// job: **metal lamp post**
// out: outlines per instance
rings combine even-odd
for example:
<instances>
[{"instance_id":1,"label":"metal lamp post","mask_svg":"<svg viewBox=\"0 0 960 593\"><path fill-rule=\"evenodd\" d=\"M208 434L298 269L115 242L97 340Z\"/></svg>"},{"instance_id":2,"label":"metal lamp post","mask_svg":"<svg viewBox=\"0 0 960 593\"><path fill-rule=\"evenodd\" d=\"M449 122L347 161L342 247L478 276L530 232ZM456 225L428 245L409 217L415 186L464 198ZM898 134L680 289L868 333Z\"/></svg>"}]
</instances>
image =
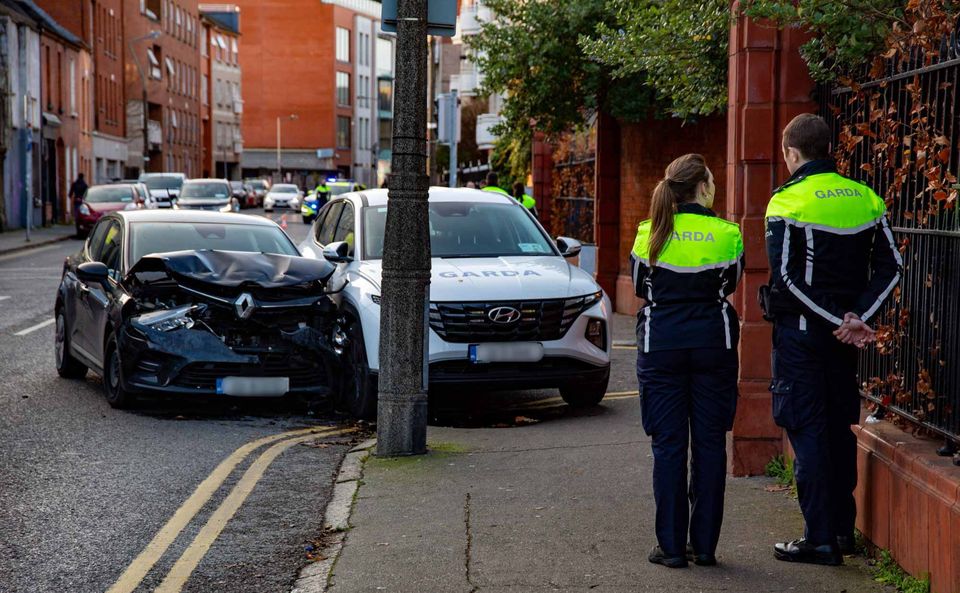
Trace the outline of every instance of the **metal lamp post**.
<instances>
[{"instance_id":1,"label":"metal lamp post","mask_svg":"<svg viewBox=\"0 0 960 593\"><path fill-rule=\"evenodd\" d=\"M145 73L134 49L134 44L141 41L158 39L163 33L158 30L154 30L143 36L132 39L128 41L128 48L139 73L142 84L142 132L143 136L142 171L146 173L147 165L149 158L148 125L148 118L147 114L148 108L147 81Z\"/></svg>"},{"instance_id":2,"label":"metal lamp post","mask_svg":"<svg viewBox=\"0 0 960 593\"><path fill-rule=\"evenodd\" d=\"M277 173L279 182L283 182L282 174L281 151L281 125L282 117L278 115L276 122L277 146L276 153ZM294 114L289 114L286 119L293 120L298 120L298 115Z\"/></svg>"}]
</instances>

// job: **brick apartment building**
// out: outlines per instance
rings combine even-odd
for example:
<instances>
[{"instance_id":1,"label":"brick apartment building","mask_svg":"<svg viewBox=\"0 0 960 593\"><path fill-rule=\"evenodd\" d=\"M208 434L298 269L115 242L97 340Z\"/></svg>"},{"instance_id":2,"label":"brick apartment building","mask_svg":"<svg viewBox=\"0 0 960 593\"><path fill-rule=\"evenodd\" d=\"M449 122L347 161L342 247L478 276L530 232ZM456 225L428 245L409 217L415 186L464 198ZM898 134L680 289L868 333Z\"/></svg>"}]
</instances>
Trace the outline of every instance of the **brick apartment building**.
<instances>
[{"instance_id":1,"label":"brick apartment building","mask_svg":"<svg viewBox=\"0 0 960 593\"><path fill-rule=\"evenodd\" d=\"M240 43L240 10L236 5L224 4L201 4L201 84L203 167L204 175L237 180L241 179L240 160L243 149L243 140L241 127L243 108L239 51Z\"/></svg>"},{"instance_id":2,"label":"brick apartment building","mask_svg":"<svg viewBox=\"0 0 960 593\"><path fill-rule=\"evenodd\" d=\"M126 126L128 149L126 177L134 176L144 170L152 172L175 171L194 177L201 174L200 63L200 18L197 1L193 0L125 0L123 18L127 49L125 53ZM144 102L146 106L147 143L144 142Z\"/></svg>"},{"instance_id":3,"label":"brick apartment building","mask_svg":"<svg viewBox=\"0 0 960 593\"><path fill-rule=\"evenodd\" d=\"M125 137L125 119L123 69L124 40L123 21L123 0L37 0L41 7L66 29L81 39L90 57L77 67L79 79L76 92L80 106L80 118L88 117L87 131L81 132L81 146L76 171L84 172L91 183L104 183L123 176L127 155L127 141Z\"/></svg>"},{"instance_id":4,"label":"brick apartment building","mask_svg":"<svg viewBox=\"0 0 960 593\"><path fill-rule=\"evenodd\" d=\"M393 37L380 33L380 3L369 0L293 0L282 3L242 0L237 2L244 14L243 49L240 59L246 103L242 127L245 147L241 161L244 176L275 176L278 172L278 154L284 177L308 186L321 176L340 175L375 186L388 171L392 130Z\"/></svg>"},{"instance_id":5,"label":"brick apartment building","mask_svg":"<svg viewBox=\"0 0 960 593\"><path fill-rule=\"evenodd\" d=\"M84 86L85 72L89 71L90 57L86 47L78 36L73 34L51 18L40 31L41 110L42 116L40 151L40 176L41 224L47 225L56 222L65 222L72 219L72 209L69 203L67 189L80 170L80 154L84 159L83 166L88 163L91 150L90 139L91 128L81 87Z\"/></svg>"}]
</instances>

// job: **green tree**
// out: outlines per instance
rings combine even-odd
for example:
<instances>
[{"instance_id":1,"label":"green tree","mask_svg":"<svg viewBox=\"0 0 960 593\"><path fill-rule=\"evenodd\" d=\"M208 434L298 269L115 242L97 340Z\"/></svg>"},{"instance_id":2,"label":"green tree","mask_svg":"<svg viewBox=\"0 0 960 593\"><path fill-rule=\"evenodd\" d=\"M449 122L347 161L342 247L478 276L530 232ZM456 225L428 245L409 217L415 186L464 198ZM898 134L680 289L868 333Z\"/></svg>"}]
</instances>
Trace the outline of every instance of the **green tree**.
<instances>
[{"instance_id":1,"label":"green tree","mask_svg":"<svg viewBox=\"0 0 960 593\"><path fill-rule=\"evenodd\" d=\"M683 118L722 112L727 103L727 70L730 17L728 0L661 0L657 1L605 0L605 11L615 15L615 23L600 22L592 32L580 35L579 43L589 57L613 69L612 76L620 79L642 74L648 86L655 90L661 109Z\"/></svg>"},{"instance_id":2,"label":"green tree","mask_svg":"<svg viewBox=\"0 0 960 593\"><path fill-rule=\"evenodd\" d=\"M904 0L747 0L741 4L747 17L756 19L765 18L782 27L796 27L811 34L811 38L801 49L801 54L807 64L814 79L823 82L839 78L852 77L856 71L887 51L888 40L897 25L905 26L909 32L913 29L904 19L904 10L908 3ZM922 2L909 2L918 5Z\"/></svg>"}]
</instances>

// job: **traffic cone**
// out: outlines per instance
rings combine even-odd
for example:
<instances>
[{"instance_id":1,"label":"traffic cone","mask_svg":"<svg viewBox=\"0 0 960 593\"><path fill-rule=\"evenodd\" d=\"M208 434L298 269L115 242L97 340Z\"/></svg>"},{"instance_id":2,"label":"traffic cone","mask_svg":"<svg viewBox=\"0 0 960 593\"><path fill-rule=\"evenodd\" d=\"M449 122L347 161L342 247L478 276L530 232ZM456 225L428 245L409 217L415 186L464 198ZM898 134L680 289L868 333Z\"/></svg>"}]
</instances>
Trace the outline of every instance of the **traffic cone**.
<instances>
[{"instance_id":1,"label":"traffic cone","mask_svg":"<svg viewBox=\"0 0 960 593\"><path fill-rule=\"evenodd\" d=\"M286 230L288 225L287 224L287 216L288 215L284 214L281 216L280 227L285 230Z\"/></svg>"}]
</instances>

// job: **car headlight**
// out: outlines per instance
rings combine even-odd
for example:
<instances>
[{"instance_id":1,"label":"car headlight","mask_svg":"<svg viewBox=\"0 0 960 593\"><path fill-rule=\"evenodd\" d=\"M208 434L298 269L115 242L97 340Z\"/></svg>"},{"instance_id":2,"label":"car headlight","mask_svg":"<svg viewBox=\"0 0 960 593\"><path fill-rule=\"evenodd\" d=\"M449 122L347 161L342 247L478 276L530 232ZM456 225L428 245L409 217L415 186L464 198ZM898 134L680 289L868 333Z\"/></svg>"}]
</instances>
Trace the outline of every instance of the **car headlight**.
<instances>
[{"instance_id":1,"label":"car headlight","mask_svg":"<svg viewBox=\"0 0 960 593\"><path fill-rule=\"evenodd\" d=\"M592 318L594 319L589 319L585 333L585 339L601 350L605 350L606 344L606 335L605 322L601 319Z\"/></svg>"},{"instance_id":2,"label":"car headlight","mask_svg":"<svg viewBox=\"0 0 960 593\"><path fill-rule=\"evenodd\" d=\"M180 329L189 329L193 327L195 323L190 314L195 312L199 312L206 308L202 305L189 305L172 309L152 312L141 315L133 320L152 329L165 332Z\"/></svg>"},{"instance_id":3,"label":"car headlight","mask_svg":"<svg viewBox=\"0 0 960 593\"><path fill-rule=\"evenodd\" d=\"M90 216L90 210L87 204L83 203L81 203L78 208L79 215L80 214L86 216Z\"/></svg>"}]
</instances>

